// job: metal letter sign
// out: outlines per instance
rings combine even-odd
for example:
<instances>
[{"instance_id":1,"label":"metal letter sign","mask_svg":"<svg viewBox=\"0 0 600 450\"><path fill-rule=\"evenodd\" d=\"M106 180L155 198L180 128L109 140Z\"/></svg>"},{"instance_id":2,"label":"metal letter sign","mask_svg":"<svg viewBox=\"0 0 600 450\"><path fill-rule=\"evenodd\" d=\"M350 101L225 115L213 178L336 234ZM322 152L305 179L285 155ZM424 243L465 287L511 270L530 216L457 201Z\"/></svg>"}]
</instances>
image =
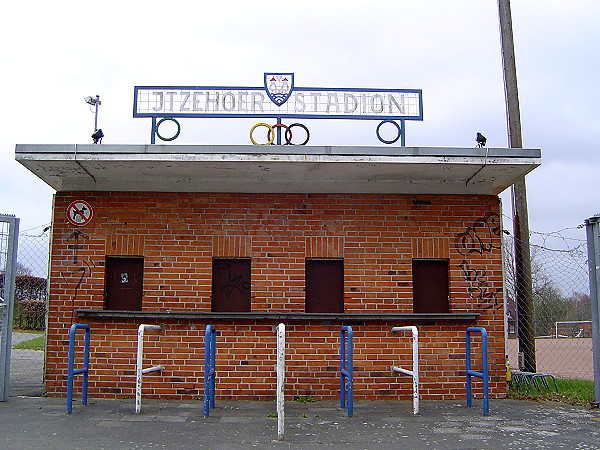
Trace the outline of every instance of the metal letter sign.
<instances>
[{"instance_id":1,"label":"metal letter sign","mask_svg":"<svg viewBox=\"0 0 600 450\"><path fill-rule=\"evenodd\" d=\"M294 73L264 73L264 87L164 86L135 86L134 91L134 117L149 117L153 119L152 132L152 144L158 131L156 118L166 118L175 121L179 131L179 125L175 118L265 118L346 119L377 120L391 122L400 120L400 126L395 122L404 146L404 120L423 120L422 103L422 91L417 89L367 89L345 88L311 88L294 86ZM380 138L378 127L377 135L381 142L392 143L398 139L387 141ZM172 140L176 137L164 138L159 135L161 140Z\"/></svg>"}]
</instances>

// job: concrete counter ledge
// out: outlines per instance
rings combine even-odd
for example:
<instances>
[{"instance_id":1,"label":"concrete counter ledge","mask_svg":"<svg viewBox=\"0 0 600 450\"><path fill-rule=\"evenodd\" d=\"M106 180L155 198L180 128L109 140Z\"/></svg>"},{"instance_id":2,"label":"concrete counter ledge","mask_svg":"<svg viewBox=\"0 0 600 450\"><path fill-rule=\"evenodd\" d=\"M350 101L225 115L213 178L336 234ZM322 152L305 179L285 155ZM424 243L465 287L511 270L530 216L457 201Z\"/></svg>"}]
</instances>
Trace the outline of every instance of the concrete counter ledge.
<instances>
[{"instance_id":1,"label":"concrete counter ledge","mask_svg":"<svg viewBox=\"0 0 600 450\"><path fill-rule=\"evenodd\" d=\"M153 311L126 311L104 310L76 310L77 316L81 318L98 319L158 319L163 320L167 319L180 320L236 320L295 321L295 322L316 320L325 321L361 322L390 321L435 322L442 321L474 321L479 317L479 313L441 313L419 314L377 313L286 313L264 312L213 312Z\"/></svg>"}]
</instances>

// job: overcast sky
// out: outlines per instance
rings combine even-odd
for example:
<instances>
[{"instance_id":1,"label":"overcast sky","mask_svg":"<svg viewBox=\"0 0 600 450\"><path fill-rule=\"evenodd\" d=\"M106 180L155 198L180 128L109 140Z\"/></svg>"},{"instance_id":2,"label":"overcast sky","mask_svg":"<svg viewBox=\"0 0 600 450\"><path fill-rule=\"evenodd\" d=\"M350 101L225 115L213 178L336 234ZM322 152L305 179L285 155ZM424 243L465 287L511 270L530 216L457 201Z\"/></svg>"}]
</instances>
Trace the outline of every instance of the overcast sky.
<instances>
[{"instance_id":1,"label":"overcast sky","mask_svg":"<svg viewBox=\"0 0 600 450\"><path fill-rule=\"evenodd\" d=\"M133 90L136 85L194 86L262 86L264 72L294 72L296 86L314 87L423 89L423 122L407 122L406 146L474 147L477 130L487 136L489 147L507 147L507 137L497 0L300 1L296 2L224 1L219 2L187 1L23 1L4 5L0 33L2 96L0 111L0 213L14 214L21 219L21 230L32 230L49 223L53 190L14 160L15 144L58 144L91 143L94 117L83 97L100 95L99 125L104 131L106 144L150 143L150 119L133 118ZM600 2L596 0L511 0L522 121L524 148L542 148L542 165L527 177L530 229L544 233L568 229L567 236L585 240L585 232L575 228L587 218L600 212L598 181L600 173ZM184 144L249 144L248 131L255 119L183 119L181 136L174 142ZM375 121L306 121L311 131L311 145L381 145L375 136ZM510 197L503 193L505 215L510 216Z\"/></svg>"}]
</instances>

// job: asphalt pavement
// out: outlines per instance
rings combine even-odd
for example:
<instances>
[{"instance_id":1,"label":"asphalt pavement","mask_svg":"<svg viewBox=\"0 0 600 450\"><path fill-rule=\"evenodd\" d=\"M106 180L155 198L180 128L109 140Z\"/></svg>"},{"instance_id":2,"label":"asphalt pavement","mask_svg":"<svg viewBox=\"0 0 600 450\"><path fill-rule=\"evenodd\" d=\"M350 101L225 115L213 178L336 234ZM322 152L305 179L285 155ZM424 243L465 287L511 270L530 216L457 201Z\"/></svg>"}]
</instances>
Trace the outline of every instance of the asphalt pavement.
<instances>
[{"instance_id":1,"label":"asphalt pavement","mask_svg":"<svg viewBox=\"0 0 600 450\"><path fill-rule=\"evenodd\" d=\"M551 402L536 402L507 399L490 401L490 415L483 416L482 400L474 400L472 408L466 408L466 401L422 401L419 415L413 415L412 401L355 401L353 417L347 417L347 410L339 407L339 402L319 401L312 403L286 402L283 440L278 439L278 422L275 402L217 401L208 418L203 416L203 401L166 401L143 399L141 413L134 415L135 399L109 400L89 399L87 407L77 397L74 402L72 414L66 415L66 400L62 398L39 397L43 389L41 374L43 352L13 349L11 368L11 396L7 402L0 402L0 449L125 449L148 448L181 449L200 448L219 449L242 448L280 448L311 449L330 448L363 449L397 448L412 449L432 448L439 449L551 449L555 448L584 449L600 449L600 411ZM13 333L13 344L36 337L25 333Z\"/></svg>"},{"instance_id":2,"label":"asphalt pavement","mask_svg":"<svg viewBox=\"0 0 600 450\"><path fill-rule=\"evenodd\" d=\"M507 399L490 401L490 414L484 417L481 401L475 400L469 409L462 401L422 401L419 415L413 415L412 403L407 401L355 401L353 417L348 417L346 409L340 408L338 402L322 401L311 403L286 402L283 440L278 440L278 422L275 402L217 401L208 418L203 416L203 401L163 401L142 399L141 414L134 414L134 400L89 400L87 406L82 406L80 398L73 402L73 414L66 415L66 402L64 398L24 397L10 397L9 401L0 403L0 447L7 449L125 449L148 448L180 449L201 448L219 449L242 448L283 448L306 449L336 448L355 449L425 448L446 449L550 449L557 448L580 449L600 449L600 411L550 402L536 402Z\"/></svg>"},{"instance_id":3,"label":"asphalt pavement","mask_svg":"<svg viewBox=\"0 0 600 450\"><path fill-rule=\"evenodd\" d=\"M44 390L43 372L44 360L44 352L40 350L36 350L18 349L12 348L11 353L10 378L10 395L15 396L39 396L43 394ZM40 333L12 332L12 346L39 337Z\"/></svg>"}]
</instances>

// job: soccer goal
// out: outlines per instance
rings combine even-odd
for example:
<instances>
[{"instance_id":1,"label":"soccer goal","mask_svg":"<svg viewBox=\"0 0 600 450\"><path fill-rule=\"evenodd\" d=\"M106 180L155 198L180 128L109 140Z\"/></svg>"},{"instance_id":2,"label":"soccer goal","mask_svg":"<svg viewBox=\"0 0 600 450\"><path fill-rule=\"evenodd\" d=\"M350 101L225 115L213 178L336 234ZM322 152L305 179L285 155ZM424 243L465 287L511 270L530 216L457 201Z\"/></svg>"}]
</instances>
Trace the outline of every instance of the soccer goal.
<instances>
[{"instance_id":1,"label":"soccer goal","mask_svg":"<svg viewBox=\"0 0 600 450\"><path fill-rule=\"evenodd\" d=\"M555 338L574 338L591 337L592 333L592 321L559 321L555 323Z\"/></svg>"}]
</instances>

